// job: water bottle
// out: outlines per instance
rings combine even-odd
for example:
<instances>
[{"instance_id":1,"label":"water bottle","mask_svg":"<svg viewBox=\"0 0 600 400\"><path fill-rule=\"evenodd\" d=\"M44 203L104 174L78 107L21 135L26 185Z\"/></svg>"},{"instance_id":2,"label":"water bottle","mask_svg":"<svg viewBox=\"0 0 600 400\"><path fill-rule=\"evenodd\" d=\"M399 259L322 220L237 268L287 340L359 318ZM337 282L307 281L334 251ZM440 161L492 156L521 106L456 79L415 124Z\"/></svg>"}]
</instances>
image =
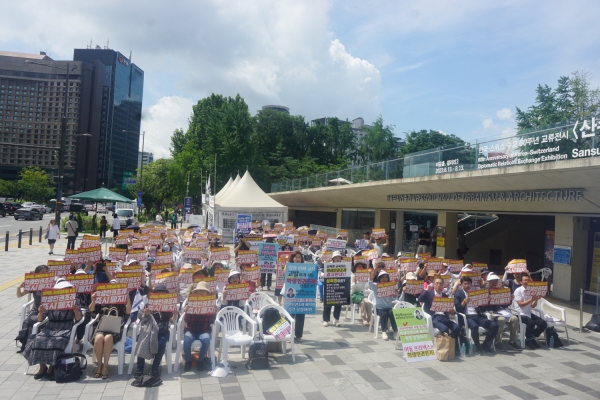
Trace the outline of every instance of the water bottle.
<instances>
[{"instance_id":1,"label":"water bottle","mask_svg":"<svg viewBox=\"0 0 600 400\"><path fill-rule=\"evenodd\" d=\"M464 358L466 354L466 347L465 343L462 343L460 349L461 357L463 357Z\"/></svg>"},{"instance_id":2,"label":"water bottle","mask_svg":"<svg viewBox=\"0 0 600 400\"><path fill-rule=\"evenodd\" d=\"M552 335L549 340L549 348L554 348L554 338Z\"/></svg>"},{"instance_id":3,"label":"water bottle","mask_svg":"<svg viewBox=\"0 0 600 400\"><path fill-rule=\"evenodd\" d=\"M469 343L469 355L472 356L473 356L474 353L473 346L474 348L472 340L470 338Z\"/></svg>"}]
</instances>

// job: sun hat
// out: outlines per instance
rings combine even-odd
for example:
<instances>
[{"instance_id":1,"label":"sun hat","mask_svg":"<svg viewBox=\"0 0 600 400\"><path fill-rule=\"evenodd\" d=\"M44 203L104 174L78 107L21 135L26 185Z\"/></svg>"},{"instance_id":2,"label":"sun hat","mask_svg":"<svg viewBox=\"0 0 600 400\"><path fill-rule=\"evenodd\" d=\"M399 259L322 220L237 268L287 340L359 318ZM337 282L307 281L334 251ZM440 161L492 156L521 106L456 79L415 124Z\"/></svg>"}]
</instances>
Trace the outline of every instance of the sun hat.
<instances>
[{"instance_id":1,"label":"sun hat","mask_svg":"<svg viewBox=\"0 0 600 400\"><path fill-rule=\"evenodd\" d=\"M487 281L495 280L499 280L500 279L495 273L491 272L492 273L489 273L487 277Z\"/></svg>"},{"instance_id":2,"label":"sun hat","mask_svg":"<svg viewBox=\"0 0 600 400\"><path fill-rule=\"evenodd\" d=\"M385 270L381 270L383 271L380 271L377 277L378 282L383 275L388 275L389 277L389 275Z\"/></svg>"},{"instance_id":3,"label":"sun hat","mask_svg":"<svg viewBox=\"0 0 600 400\"><path fill-rule=\"evenodd\" d=\"M235 270L231 270L228 276L228 282L230 282L230 280L233 276L238 275L242 276L241 275L241 273L239 271Z\"/></svg>"},{"instance_id":4,"label":"sun hat","mask_svg":"<svg viewBox=\"0 0 600 400\"><path fill-rule=\"evenodd\" d=\"M337 257L342 257L341 252L339 251L334 251L332 254L332 258Z\"/></svg>"},{"instance_id":5,"label":"sun hat","mask_svg":"<svg viewBox=\"0 0 600 400\"><path fill-rule=\"evenodd\" d=\"M59 278L56 282L53 288L54 289L61 289L73 287L73 285L69 282L67 281L63 278Z\"/></svg>"},{"instance_id":6,"label":"sun hat","mask_svg":"<svg viewBox=\"0 0 600 400\"><path fill-rule=\"evenodd\" d=\"M199 281L201 282L198 282L192 292L203 290L209 292L210 292L209 288L208 283L204 281Z\"/></svg>"}]
</instances>

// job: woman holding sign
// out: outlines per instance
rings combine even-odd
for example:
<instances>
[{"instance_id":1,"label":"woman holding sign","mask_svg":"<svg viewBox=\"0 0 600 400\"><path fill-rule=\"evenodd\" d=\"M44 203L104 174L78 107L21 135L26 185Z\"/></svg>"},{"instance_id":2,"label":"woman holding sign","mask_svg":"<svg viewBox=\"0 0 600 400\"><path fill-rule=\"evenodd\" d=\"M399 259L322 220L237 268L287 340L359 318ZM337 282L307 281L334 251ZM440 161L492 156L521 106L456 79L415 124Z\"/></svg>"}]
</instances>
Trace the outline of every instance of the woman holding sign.
<instances>
[{"instance_id":1,"label":"woman holding sign","mask_svg":"<svg viewBox=\"0 0 600 400\"><path fill-rule=\"evenodd\" d=\"M359 292L363 292L363 299L359 304L363 326L369 326L372 314L372 310L371 305L368 301L368 296L365 291L369 289L369 280L373 271L373 266L367 266L367 264L361 261L353 263L352 270L352 280L351 293ZM365 277L363 280L363 275L367 275Z\"/></svg>"},{"instance_id":2,"label":"woman holding sign","mask_svg":"<svg viewBox=\"0 0 600 400\"><path fill-rule=\"evenodd\" d=\"M31 334L34 324L38 322L37 318L38 314L38 309L41 304L41 291L36 291L30 292L24 289L23 289L25 282L22 282L17 288L16 296L19 298L31 293L33 297L34 302L31 308L29 315L24 318L24 321L16 340L22 343L22 347L17 353L21 353L25 348L28 339ZM34 273L47 273L49 268L45 265L40 265L35 268Z\"/></svg>"},{"instance_id":3,"label":"woman holding sign","mask_svg":"<svg viewBox=\"0 0 600 400\"><path fill-rule=\"evenodd\" d=\"M398 335L398 330L395 319L392 312L393 306L393 302L398 297L394 295L384 296L378 293L378 284L390 282L388 273L383 269L379 270L379 268L373 271L372 279L376 279L377 283L370 281L369 284L371 289L376 295L376 312L380 319L382 334L382 339L385 341L389 340L388 333L388 320L390 321L394 335ZM377 328L375 325L374 329L377 333ZM379 264L384 264L380 262Z\"/></svg>"},{"instance_id":4,"label":"woman holding sign","mask_svg":"<svg viewBox=\"0 0 600 400\"><path fill-rule=\"evenodd\" d=\"M328 327L329 325L332 306L324 305L323 310L323 323L322 323L324 327ZM341 325L339 321L342 305L334 306L333 307L334 323L336 327ZM342 257L340 251L335 251L332 255L332 262L337 263L342 262Z\"/></svg>"},{"instance_id":5,"label":"woman holding sign","mask_svg":"<svg viewBox=\"0 0 600 400\"><path fill-rule=\"evenodd\" d=\"M295 319L295 341L299 343L302 342L303 331L305 319L305 314L295 314L290 316ZM300 251L296 251L290 255L287 262L294 263L304 263L304 259ZM286 293L285 284L281 291L282 293Z\"/></svg>"},{"instance_id":6,"label":"woman holding sign","mask_svg":"<svg viewBox=\"0 0 600 400\"><path fill-rule=\"evenodd\" d=\"M49 380L54 380L54 366L59 356L63 354L69 342L71 331L75 322L80 320L82 316L79 305L76 302L72 309L66 310L46 310L44 306L40 305L38 309L37 322L42 322L47 316L49 320L38 334L29 338L23 354L30 365L39 364L41 369L34 375L34 379L38 380L45 376ZM63 278L59 278L52 289L61 289L72 288L73 286Z\"/></svg>"},{"instance_id":7,"label":"woman holding sign","mask_svg":"<svg viewBox=\"0 0 600 400\"><path fill-rule=\"evenodd\" d=\"M108 364L114 344L120 341L123 333L123 327L129 317L131 306L130 295L126 299L126 304L96 304L96 292L91 295L92 299L89 308L93 318L100 313L100 317L94 325L94 331L91 342L94 346L94 351L98 361L98 366L94 374L94 378L108 379ZM104 331L100 330L103 318L108 318L115 315L120 318L120 330L116 331Z\"/></svg>"}]
</instances>

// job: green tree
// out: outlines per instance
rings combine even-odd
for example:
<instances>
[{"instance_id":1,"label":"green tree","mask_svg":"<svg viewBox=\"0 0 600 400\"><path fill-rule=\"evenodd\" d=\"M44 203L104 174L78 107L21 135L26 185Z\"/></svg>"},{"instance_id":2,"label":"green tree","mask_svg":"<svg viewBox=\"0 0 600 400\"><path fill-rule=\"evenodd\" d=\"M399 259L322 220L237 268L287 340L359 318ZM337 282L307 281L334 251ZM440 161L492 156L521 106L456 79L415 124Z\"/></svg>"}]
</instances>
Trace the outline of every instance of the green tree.
<instances>
[{"instance_id":1,"label":"green tree","mask_svg":"<svg viewBox=\"0 0 600 400\"><path fill-rule=\"evenodd\" d=\"M438 131L432 130L426 130L424 129L419 131L414 130L406 133L405 140L405 145L400 148L399 155L405 155L422 151L441 147L446 148L464 146L465 142L457 136L450 134L444 134Z\"/></svg>"},{"instance_id":2,"label":"green tree","mask_svg":"<svg viewBox=\"0 0 600 400\"><path fill-rule=\"evenodd\" d=\"M143 167L143 175L141 176L138 168L136 179L137 183L128 187L129 191L133 196L137 196L137 192L140 190L144 191L143 200L146 210L152 209L157 211L161 210L163 205L168 205L174 199L173 192L173 187L170 183L169 177L170 167L173 162L173 159L159 159Z\"/></svg>"},{"instance_id":3,"label":"green tree","mask_svg":"<svg viewBox=\"0 0 600 400\"><path fill-rule=\"evenodd\" d=\"M383 117L380 115L376 120L373 126L364 128L366 134L361 139L358 148L358 155L364 163L383 161L395 157L397 154L397 143L393 131L394 127L390 125L384 125Z\"/></svg>"},{"instance_id":4,"label":"green tree","mask_svg":"<svg viewBox=\"0 0 600 400\"><path fill-rule=\"evenodd\" d=\"M55 193L55 186L49 174L48 174L40 168L36 166L27 166L20 171L20 179L18 183L19 190L23 198L27 200L36 201L43 203L50 199Z\"/></svg>"}]
</instances>

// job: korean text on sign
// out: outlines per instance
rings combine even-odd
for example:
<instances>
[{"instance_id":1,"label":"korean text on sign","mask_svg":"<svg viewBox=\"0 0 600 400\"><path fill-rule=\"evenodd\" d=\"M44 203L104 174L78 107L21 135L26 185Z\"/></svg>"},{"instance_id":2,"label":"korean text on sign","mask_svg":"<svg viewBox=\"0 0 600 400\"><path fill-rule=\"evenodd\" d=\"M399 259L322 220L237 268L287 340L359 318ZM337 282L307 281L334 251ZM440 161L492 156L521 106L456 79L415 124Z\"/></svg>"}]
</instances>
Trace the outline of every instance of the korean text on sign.
<instances>
[{"instance_id":1,"label":"korean text on sign","mask_svg":"<svg viewBox=\"0 0 600 400\"><path fill-rule=\"evenodd\" d=\"M128 288L126 283L112 283L107 284L96 284L96 304L126 304L128 296Z\"/></svg>"},{"instance_id":2,"label":"korean text on sign","mask_svg":"<svg viewBox=\"0 0 600 400\"><path fill-rule=\"evenodd\" d=\"M247 300L249 297L249 283L240 283L238 284L229 284L225 286L223 297L224 301L230 301Z\"/></svg>"},{"instance_id":3,"label":"korean text on sign","mask_svg":"<svg viewBox=\"0 0 600 400\"><path fill-rule=\"evenodd\" d=\"M39 292L46 289L50 289L54 286L55 282L55 276L54 272L49 272L45 273L26 273L23 286L23 289L29 292Z\"/></svg>"},{"instance_id":4,"label":"korean text on sign","mask_svg":"<svg viewBox=\"0 0 600 400\"><path fill-rule=\"evenodd\" d=\"M242 272L241 273L241 279L246 282L259 280L260 276L260 268L261 267L257 266L256 267L252 267L244 268Z\"/></svg>"},{"instance_id":5,"label":"korean text on sign","mask_svg":"<svg viewBox=\"0 0 600 400\"><path fill-rule=\"evenodd\" d=\"M213 294L205 296L199 294L191 293L188 298L186 314L201 315L213 315L217 313L216 298L216 294Z\"/></svg>"},{"instance_id":6,"label":"korean text on sign","mask_svg":"<svg viewBox=\"0 0 600 400\"><path fill-rule=\"evenodd\" d=\"M527 292L529 296L545 297L547 293L547 291L548 283L546 282L530 281L527 288Z\"/></svg>"},{"instance_id":7,"label":"korean text on sign","mask_svg":"<svg viewBox=\"0 0 600 400\"><path fill-rule=\"evenodd\" d=\"M41 304L47 310L68 310L73 308L75 304L76 296L76 290L73 286L69 288L59 289L51 289L42 291L42 295Z\"/></svg>"},{"instance_id":8,"label":"korean text on sign","mask_svg":"<svg viewBox=\"0 0 600 400\"><path fill-rule=\"evenodd\" d=\"M453 298L443 297L439 296L435 296L433 300L430 310L433 312L454 312L454 305Z\"/></svg>"},{"instance_id":9,"label":"korean text on sign","mask_svg":"<svg viewBox=\"0 0 600 400\"><path fill-rule=\"evenodd\" d=\"M489 305L509 305L512 301L511 292L509 288L505 288L501 289L490 289L490 296Z\"/></svg>"},{"instance_id":10,"label":"korean text on sign","mask_svg":"<svg viewBox=\"0 0 600 400\"><path fill-rule=\"evenodd\" d=\"M398 293L397 282L381 282L377 283L377 289L376 296L377 298L388 297L392 296L397 297Z\"/></svg>"},{"instance_id":11,"label":"korean text on sign","mask_svg":"<svg viewBox=\"0 0 600 400\"><path fill-rule=\"evenodd\" d=\"M73 285L76 289L76 293L83 293L87 294L92 293L95 291L94 275L86 274L70 274L64 278Z\"/></svg>"},{"instance_id":12,"label":"korean text on sign","mask_svg":"<svg viewBox=\"0 0 600 400\"><path fill-rule=\"evenodd\" d=\"M481 290L473 290L468 292L468 297L470 298L469 303L470 306L475 307L481 306L485 306L489 305L489 293L487 289L483 289Z\"/></svg>"},{"instance_id":13,"label":"korean text on sign","mask_svg":"<svg viewBox=\"0 0 600 400\"><path fill-rule=\"evenodd\" d=\"M71 266L71 262L68 260L48 260L47 264L49 271L54 272L56 277L64 277L70 274Z\"/></svg>"},{"instance_id":14,"label":"korean text on sign","mask_svg":"<svg viewBox=\"0 0 600 400\"><path fill-rule=\"evenodd\" d=\"M169 312L173 313L178 310L179 304L179 296L177 292L171 293L150 292L148 295L148 306L149 310L153 311L162 312Z\"/></svg>"},{"instance_id":15,"label":"korean text on sign","mask_svg":"<svg viewBox=\"0 0 600 400\"><path fill-rule=\"evenodd\" d=\"M136 290L140 287L142 276L142 272L116 272L115 277L118 283L126 283L129 291Z\"/></svg>"},{"instance_id":16,"label":"korean text on sign","mask_svg":"<svg viewBox=\"0 0 600 400\"><path fill-rule=\"evenodd\" d=\"M422 280L407 280L406 285L404 289L404 293L410 294L416 296L420 295L423 292L424 288L423 290L424 281Z\"/></svg>"}]
</instances>

